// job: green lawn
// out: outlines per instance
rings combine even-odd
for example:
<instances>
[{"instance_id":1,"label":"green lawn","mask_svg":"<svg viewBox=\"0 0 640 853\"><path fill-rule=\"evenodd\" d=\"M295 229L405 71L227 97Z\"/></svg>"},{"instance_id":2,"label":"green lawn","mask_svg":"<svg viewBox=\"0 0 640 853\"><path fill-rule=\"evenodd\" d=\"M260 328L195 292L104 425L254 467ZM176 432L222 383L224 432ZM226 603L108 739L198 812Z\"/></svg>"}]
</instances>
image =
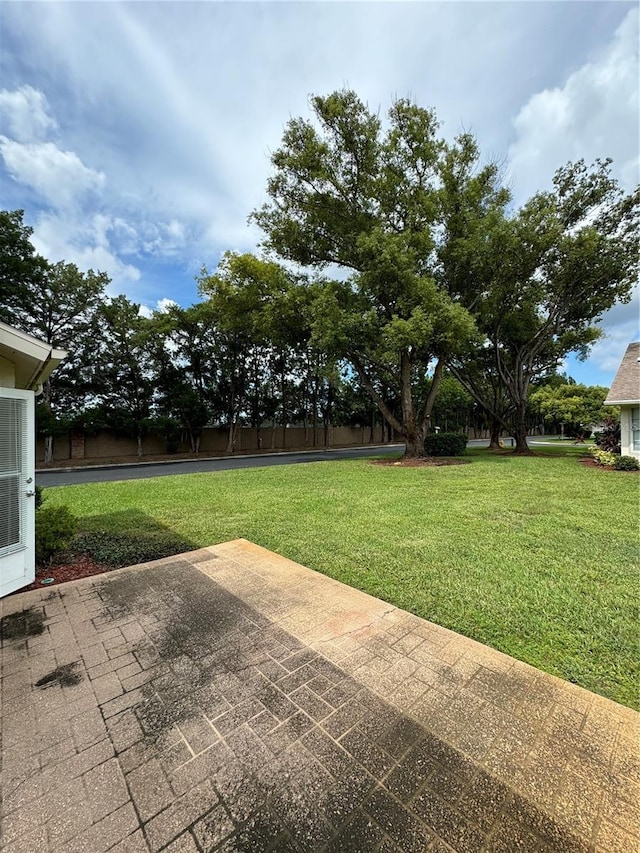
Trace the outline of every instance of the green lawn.
<instances>
[{"instance_id":1,"label":"green lawn","mask_svg":"<svg viewBox=\"0 0 640 853\"><path fill-rule=\"evenodd\" d=\"M637 708L640 677L638 646L638 475L615 473L580 466L575 449L557 447L544 456L519 457L470 451L471 464L436 468L403 468L373 465L366 461L328 462L47 489L50 503L66 503L79 517L82 530L140 531L149 528L169 529L193 549L241 536L433 621L627 705Z\"/></svg>"}]
</instances>

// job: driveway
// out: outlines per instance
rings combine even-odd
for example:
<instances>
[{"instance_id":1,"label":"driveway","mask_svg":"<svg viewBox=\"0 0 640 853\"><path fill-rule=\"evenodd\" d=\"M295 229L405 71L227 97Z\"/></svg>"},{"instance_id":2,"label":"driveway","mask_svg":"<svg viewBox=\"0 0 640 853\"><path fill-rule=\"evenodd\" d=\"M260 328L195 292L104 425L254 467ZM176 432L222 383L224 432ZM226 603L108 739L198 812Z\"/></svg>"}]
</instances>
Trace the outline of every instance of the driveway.
<instances>
[{"instance_id":1,"label":"driveway","mask_svg":"<svg viewBox=\"0 0 640 853\"><path fill-rule=\"evenodd\" d=\"M318 574L245 541L239 540L180 556L2 600L2 672L3 844L5 853L186 851L394 851L540 853L629 853L638 849L638 714Z\"/></svg>"}]
</instances>

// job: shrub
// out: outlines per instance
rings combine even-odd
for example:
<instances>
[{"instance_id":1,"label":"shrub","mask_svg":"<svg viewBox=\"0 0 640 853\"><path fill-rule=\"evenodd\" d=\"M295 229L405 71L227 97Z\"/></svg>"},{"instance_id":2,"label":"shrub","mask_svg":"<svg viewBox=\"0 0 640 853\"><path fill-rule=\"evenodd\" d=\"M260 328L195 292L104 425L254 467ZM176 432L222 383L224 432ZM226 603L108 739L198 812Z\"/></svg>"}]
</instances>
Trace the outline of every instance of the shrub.
<instances>
[{"instance_id":1,"label":"shrub","mask_svg":"<svg viewBox=\"0 0 640 853\"><path fill-rule=\"evenodd\" d=\"M609 451L619 455L620 451L620 443L621 439L620 424L619 419L612 417L607 417L603 423L602 429L594 433L595 442L598 447L605 451Z\"/></svg>"},{"instance_id":2,"label":"shrub","mask_svg":"<svg viewBox=\"0 0 640 853\"><path fill-rule=\"evenodd\" d=\"M619 458L617 454L613 452L601 449L595 446L592 450L592 455L595 461L602 466L613 467L618 459Z\"/></svg>"},{"instance_id":3,"label":"shrub","mask_svg":"<svg viewBox=\"0 0 640 853\"><path fill-rule=\"evenodd\" d=\"M36 511L40 509L45 499L43 493L43 487L37 483L34 490L35 492L35 509Z\"/></svg>"},{"instance_id":4,"label":"shrub","mask_svg":"<svg viewBox=\"0 0 640 853\"><path fill-rule=\"evenodd\" d=\"M464 453L468 441L467 436L461 433L433 433L426 437L424 445L427 455L434 456L458 456Z\"/></svg>"},{"instance_id":5,"label":"shrub","mask_svg":"<svg viewBox=\"0 0 640 853\"><path fill-rule=\"evenodd\" d=\"M97 562L112 568L118 568L163 558L191 550L193 545L172 531L140 530L135 533L104 531L83 531L76 536L72 549L74 553L86 555Z\"/></svg>"},{"instance_id":6,"label":"shrub","mask_svg":"<svg viewBox=\"0 0 640 853\"><path fill-rule=\"evenodd\" d=\"M164 438L167 453L172 454L176 453L179 449L181 440L181 427L179 421L170 417L161 417L156 420L156 427L162 434Z\"/></svg>"},{"instance_id":7,"label":"shrub","mask_svg":"<svg viewBox=\"0 0 640 853\"><path fill-rule=\"evenodd\" d=\"M622 455L615 461L614 466L617 470L629 471L634 470L640 470L640 463L634 456Z\"/></svg>"},{"instance_id":8,"label":"shrub","mask_svg":"<svg viewBox=\"0 0 640 853\"><path fill-rule=\"evenodd\" d=\"M55 555L69 548L77 529L77 519L67 506L44 506L36 512L35 527L35 541L36 563L40 565L50 563Z\"/></svg>"}]
</instances>

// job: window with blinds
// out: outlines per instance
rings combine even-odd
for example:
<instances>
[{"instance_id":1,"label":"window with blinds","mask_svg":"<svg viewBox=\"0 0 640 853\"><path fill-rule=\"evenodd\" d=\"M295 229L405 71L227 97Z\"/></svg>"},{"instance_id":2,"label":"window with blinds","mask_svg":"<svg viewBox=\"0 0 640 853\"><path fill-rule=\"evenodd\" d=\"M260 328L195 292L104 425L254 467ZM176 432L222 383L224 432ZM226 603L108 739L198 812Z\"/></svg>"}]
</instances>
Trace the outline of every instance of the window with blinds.
<instances>
[{"instance_id":1,"label":"window with blinds","mask_svg":"<svg viewBox=\"0 0 640 853\"><path fill-rule=\"evenodd\" d=\"M25 539L23 506L21 500L21 483L26 468L27 424L26 401L22 399L15 399L0 397L0 557L24 546Z\"/></svg>"},{"instance_id":2,"label":"window with blinds","mask_svg":"<svg viewBox=\"0 0 640 853\"><path fill-rule=\"evenodd\" d=\"M631 410L631 429L632 449L635 451L640 451L640 407L636 407Z\"/></svg>"}]
</instances>

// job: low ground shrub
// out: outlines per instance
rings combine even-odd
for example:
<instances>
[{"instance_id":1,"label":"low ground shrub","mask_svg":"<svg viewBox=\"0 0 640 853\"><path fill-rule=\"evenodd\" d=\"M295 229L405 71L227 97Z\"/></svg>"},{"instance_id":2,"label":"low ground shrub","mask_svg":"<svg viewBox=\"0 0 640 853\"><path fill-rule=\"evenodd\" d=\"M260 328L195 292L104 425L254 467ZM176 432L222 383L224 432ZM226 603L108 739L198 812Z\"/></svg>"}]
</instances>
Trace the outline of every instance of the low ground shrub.
<instances>
[{"instance_id":1,"label":"low ground shrub","mask_svg":"<svg viewBox=\"0 0 640 853\"><path fill-rule=\"evenodd\" d=\"M605 450L598 447L594 447L591 452L594 459L598 464L607 467L613 467L618 459L620 458L617 454L611 451Z\"/></svg>"},{"instance_id":2,"label":"low ground shrub","mask_svg":"<svg viewBox=\"0 0 640 853\"><path fill-rule=\"evenodd\" d=\"M618 470L622 470L627 471L640 469L640 463L634 456L623 455L615 460L614 467Z\"/></svg>"},{"instance_id":3,"label":"low ground shrub","mask_svg":"<svg viewBox=\"0 0 640 853\"><path fill-rule=\"evenodd\" d=\"M42 566L50 563L56 555L68 549L77 530L77 520L75 516L67 506L56 506L46 505L37 510L35 518L35 556L37 565Z\"/></svg>"},{"instance_id":4,"label":"low ground shrub","mask_svg":"<svg viewBox=\"0 0 640 853\"><path fill-rule=\"evenodd\" d=\"M73 553L88 556L97 562L112 568L118 568L167 557L193 549L189 542L171 531L140 531L135 533L104 531L83 531L76 536L72 548Z\"/></svg>"},{"instance_id":5,"label":"low ground shrub","mask_svg":"<svg viewBox=\"0 0 640 853\"><path fill-rule=\"evenodd\" d=\"M424 443L425 451L429 456L458 456L464 453L468 441L467 436L461 433L434 433L427 436Z\"/></svg>"}]
</instances>

